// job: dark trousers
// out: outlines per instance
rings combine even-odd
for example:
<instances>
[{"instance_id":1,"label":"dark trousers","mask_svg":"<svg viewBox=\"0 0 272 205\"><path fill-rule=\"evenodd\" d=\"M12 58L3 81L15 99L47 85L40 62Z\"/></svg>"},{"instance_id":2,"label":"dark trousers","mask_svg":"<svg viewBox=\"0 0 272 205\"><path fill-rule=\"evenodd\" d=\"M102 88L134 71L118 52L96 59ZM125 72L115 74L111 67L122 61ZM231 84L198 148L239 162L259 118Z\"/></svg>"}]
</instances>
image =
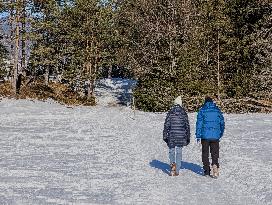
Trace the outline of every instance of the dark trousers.
<instances>
[{"instance_id":1,"label":"dark trousers","mask_svg":"<svg viewBox=\"0 0 272 205\"><path fill-rule=\"evenodd\" d=\"M219 140L206 140L202 139L201 141L202 147L202 159L204 172L209 173L210 171L209 153L209 148L210 150L210 151L212 159L212 165L216 164L219 169L219 162L218 164L219 154Z\"/></svg>"}]
</instances>

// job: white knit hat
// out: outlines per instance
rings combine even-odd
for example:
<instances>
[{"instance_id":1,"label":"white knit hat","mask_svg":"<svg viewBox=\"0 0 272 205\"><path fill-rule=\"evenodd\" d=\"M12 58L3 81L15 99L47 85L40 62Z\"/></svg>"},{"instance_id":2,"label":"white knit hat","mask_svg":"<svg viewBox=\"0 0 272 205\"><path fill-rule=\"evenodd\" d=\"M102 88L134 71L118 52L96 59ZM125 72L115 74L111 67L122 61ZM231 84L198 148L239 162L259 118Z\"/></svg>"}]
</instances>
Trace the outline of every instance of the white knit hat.
<instances>
[{"instance_id":1,"label":"white knit hat","mask_svg":"<svg viewBox=\"0 0 272 205\"><path fill-rule=\"evenodd\" d=\"M174 104L178 104L178 105L182 106L182 101L181 96L179 96L174 100Z\"/></svg>"}]
</instances>

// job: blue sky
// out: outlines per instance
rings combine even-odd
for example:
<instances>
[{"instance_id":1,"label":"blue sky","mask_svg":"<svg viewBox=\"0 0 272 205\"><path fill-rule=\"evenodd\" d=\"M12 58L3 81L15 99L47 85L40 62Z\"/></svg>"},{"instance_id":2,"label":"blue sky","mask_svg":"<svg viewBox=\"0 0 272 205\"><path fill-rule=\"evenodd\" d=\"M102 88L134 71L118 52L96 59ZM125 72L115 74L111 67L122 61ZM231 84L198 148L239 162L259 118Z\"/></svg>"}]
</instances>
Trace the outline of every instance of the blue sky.
<instances>
[{"instance_id":1,"label":"blue sky","mask_svg":"<svg viewBox=\"0 0 272 205\"><path fill-rule=\"evenodd\" d=\"M0 14L0 18L8 16L8 13L6 12L1 12Z\"/></svg>"}]
</instances>

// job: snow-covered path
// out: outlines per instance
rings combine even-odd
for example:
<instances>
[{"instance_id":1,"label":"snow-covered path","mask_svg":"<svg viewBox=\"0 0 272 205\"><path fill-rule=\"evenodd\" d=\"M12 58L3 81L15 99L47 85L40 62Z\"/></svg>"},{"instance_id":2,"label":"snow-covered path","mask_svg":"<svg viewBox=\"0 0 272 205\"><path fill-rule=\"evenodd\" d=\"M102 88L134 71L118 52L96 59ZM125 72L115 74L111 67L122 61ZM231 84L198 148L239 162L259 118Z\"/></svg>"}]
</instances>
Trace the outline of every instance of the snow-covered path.
<instances>
[{"instance_id":1,"label":"snow-covered path","mask_svg":"<svg viewBox=\"0 0 272 205\"><path fill-rule=\"evenodd\" d=\"M132 92L133 88L136 86L137 82L136 80L129 79L115 78L112 78L108 79L101 79L97 80L95 88L95 92L97 104L103 106L112 106L123 105L127 105L131 104Z\"/></svg>"},{"instance_id":2,"label":"snow-covered path","mask_svg":"<svg viewBox=\"0 0 272 205\"><path fill-rule=\"evenodd\" d=\"M137 111L133 120L133 113L129 108L121 107L78 107L70 108L54 103L23 100L9 100L5 99L0 102L0 204L20 205L29 204L33 205L64 204L196 204L204 205L209 204L272 204L272 159L271 155L272 145L271 141L272 133L272 114L225 115L226 121L226 132L221 144L220 160L221 164L220 178L216 180L202 176L200 148L194 143L195 113L189 114L192 131L191 144L183 150L183 167L179 177L169 177L166 173L169 168L168 163L168 150L162 139L162 131L165 114L146 113Z\"/></svg>"}]
</instances>

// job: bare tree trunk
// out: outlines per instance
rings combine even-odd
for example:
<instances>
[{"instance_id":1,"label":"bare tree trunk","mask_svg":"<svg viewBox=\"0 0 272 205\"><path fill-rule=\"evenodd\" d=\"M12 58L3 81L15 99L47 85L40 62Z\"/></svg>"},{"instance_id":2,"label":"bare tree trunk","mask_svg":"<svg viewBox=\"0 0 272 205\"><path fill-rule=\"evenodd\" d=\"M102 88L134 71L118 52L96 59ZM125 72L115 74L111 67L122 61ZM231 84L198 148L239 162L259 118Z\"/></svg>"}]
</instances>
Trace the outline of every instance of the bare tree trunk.
<instances>
[{"instance_id":1,"label":"bare tree trunk","mask_svg":"<svg viewBox=\"0 0 272 205\"><path fill-rule=\"evenodd\" d=\"M13 57L11 61L11 62L14 66L14 43L16 42L13 42L14 36L14 27L15 21L14 10L13 6L12 6L9 11L10 13L9 22L10 34L9 38L10 46L10 51L13 55ZM10 72L11 81L11 85L13 88L14 84L13 75L15 73ZM14 3L14 0L10 0L11 4Z\"/></svg>"},{"instance_id":2,"label":"bare tree trunk","mask_svg":"<svg viewBox=\"0 0 272 205\"><path fill-rule=\"evenodd\" d=\"M91 91L91 97L95 97L95 91L94 93L96 80L96 74L98 65L97 62L98 64L98 59L97 54L95 58L94 72L92 76L92 83L91 87L92 85L91 89L92 93Z\"/></svg>"},{"instance_id":3,"label":"bare tree trunk","mask_svg":"<svg viewBox=\"0 0 272 205\"><path fill-rule=\"evenodd\" d=\"M207 49L206 58L207 68L209 65L209 36L208 38L207 45Z\"/></svg>"},{"instance_id":4,"label":"bare tree trunk","mask_svg":"<svg viewBox=\"0 0 272 205\"><path fill-rule=\"evenodd\" d=\"M91 89L91 81L90 77L91 69L91 62L87 62L86 64L88 72L89 70L89 75L87 83L88 83L87 86L87 98L90 98L92 92Z\"/></svg>"},{"instance_id":5,"label":"bare tree trunk","mask_svg":"<svg viewBox=\"0 0 272 205\"><path fill-rule=\"evenodd\" d=\"M168 9L171 10L171 15L169 12L169 15L167 19L168 23L168 32L169 48L169 56L171 60L170 65L170 72L172 76L174 69L174 63L175 65L174 58L174 54L173 41L174 37L172 23L174 13L173 8L173 4L172 6L171 2L167 2L169 3Z\"/></svg>"},{"instance_id":6,"label":"bare tree trunk","mask_svg":"<svg viewBox=\"0 0 272 205\"><path fill-rule=\"evenodd\" d=\"M16 96L17 92L17 86L18 72L19 56L19 48L20 32L20 24L19 26L20 19L20 15L19 6L21 5L17 5L16 12L15 23L16 27L15 38L15 42L14 59L14 76L13 83L14 93Z\"/></svg>"},{"instance_id":7,"label":"bare tree trunk","mask_svg":"<svg viewBox=\"0 0 272 205\"><path fill-rule=\"evenodd\" d=\"M92 94L92 65L90 54L91 52L92 54L93 48L93 37L92 35L92 39L90 43L88 38L86 44L87 61L87 64L86 62L88 80L87 83L88 83L87 86L87 98L89 99ZM88 25L90 20L88 15L87 17L87 25Z\"/></svg>"},{"instance_id":8,"label":"bare tree trunk","mask_svg":"<svg viewBox=\"0 0 272 205\"><path fill-rule=\"evenodd\" d=\"M218 30L218 34L217 49L217 76L218 90L218 94L217 94L219 101L220 99L220 47L219 42L220 44L219 37L219 32Z\"/></svg>"},{"instance_id":9,"label":"bare tree trunk","mask_svg":"<svg viewBox=\"0 0 272 205\"><path fill-rule=\"evenodd\" d=\"M22 54L21 67L23 75L26 76L26 0L22 0L22 4L23 8L22 13Z\"/></svg>"}]
</instances>

